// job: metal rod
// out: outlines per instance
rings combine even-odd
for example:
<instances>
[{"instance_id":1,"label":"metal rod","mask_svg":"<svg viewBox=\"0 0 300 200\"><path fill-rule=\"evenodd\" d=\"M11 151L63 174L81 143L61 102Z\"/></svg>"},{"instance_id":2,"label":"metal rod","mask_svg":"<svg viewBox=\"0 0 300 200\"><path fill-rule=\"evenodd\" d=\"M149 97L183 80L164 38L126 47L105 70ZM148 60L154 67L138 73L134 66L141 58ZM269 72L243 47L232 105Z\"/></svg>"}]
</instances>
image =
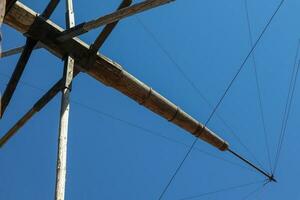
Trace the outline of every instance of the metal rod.
<instances>
[{"instance_id":1,"label":"metal rod","mask_svg":"<svg viewBox=\"0 0 300 200\"><path fill-rule=\"evenodd\" d=\"M271 175L266 172L253 164L249 161L240 155L229 148L227 150L235 156L241 160L246 163L253 168L265 176L269 179L269 181L277 182L277 181L271 173Z\"/></svg>"},{"instance_id":2,"label":"metal rod","mask_svg":"<svg viewBox=\"0 0 300 200\"><path fill-rule=\"evenodd\" d=\"M62 33L57 39L57 40L61 42L72 38L78 36L91 30L107 24L109 24L122 19L147 10L169 3L175 0L145 0L145 1L138 3L135 4L129 7L124 8L117 11L104 16L97 19L82 23L78 25L63 32Z\"/></svg>"},{"instance_id":3,"label":"metal rod","mask_svg":"<svg viewBox=\"0 0 300 200\"><path fill-rule=\"evenodd\" d=\"M69 114L70 104L70 96L74 65L74 59L68 55L65 61L64 74L64 87L62 91L61 103L60 120L59 130L58 147L57 160L56 177L56 181L55 200L65 200L66 171L67 167L67 153L68 131ZM73 4L72 0L66 0L66 5L67 9L66 16L66 20L67 28L74 27L75 23L73 8Z\"/></svg>"}]
</instances>

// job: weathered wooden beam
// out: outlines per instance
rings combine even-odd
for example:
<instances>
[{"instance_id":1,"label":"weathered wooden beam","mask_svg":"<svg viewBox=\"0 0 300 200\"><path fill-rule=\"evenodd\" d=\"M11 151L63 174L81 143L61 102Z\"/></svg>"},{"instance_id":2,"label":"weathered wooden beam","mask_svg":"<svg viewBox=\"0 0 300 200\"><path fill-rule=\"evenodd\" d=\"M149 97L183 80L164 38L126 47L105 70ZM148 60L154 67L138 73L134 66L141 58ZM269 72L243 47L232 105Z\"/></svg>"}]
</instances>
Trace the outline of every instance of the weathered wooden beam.
<instances>
[{"instance_id":1,"label":"weathered wooden beam","mask_svg":"<svg viewBox=\"0 0 300 200\"><path fill-rule=\"evenodd\" d=\"M67 162L68 132L69 120L70 100L71 86L73 78L74 64L74 59L69 55L65 58L64 67L63 80L64 86L61 91L62 94L61 99L60 120L59 124L58 147L57 155L56 178L55 200L64 200L65 198L66 177L67 167ZM66 28L70 28L75 26L75 18L73 8L73 0L66 0Z\"/></svg>"},{"instance_id":2,"label":"weathered wooden beam","mask_svg":"<svg viewBox=\"0 0 300 200\"><path fill-rule=\"evenodd\" d=\"M50 1L41 15L43 18L48 19L52 14L58 5L60 1L61 0L50 0Z\"/></svg>"},{"instance_id":3,"label":"weathered wooden beam","mask_svg":"<svg viewBox=\"0 0 300 200\"><path fill-rule=\"evenodd\" d=\"M4 58L7 57L21 53L24 49L25 46L20 46L22 47L18 47L11 49L7 50L3 52L1 52L0 57L0 58Z\"/></svg>"},{"instance_id":4,"label":"weathered wooden beam","mask_svg":"<svg viewBox=\"0 0 300 200\"><path fill-rule=\"evenodd\" d=\"M6 0L6 6L5 13L9 12L9 11L14 4L17 0ZM5 0L2 0L2 2L5 2Z\"/></svg>"},{"instance_id":5,"label":"weathered wooden beam","mask_svg":"<svg viewBox=\"0 0 300 200\"><path fill-rule=\"evenodd\" d=\"M17 86L22 75L26 65L28 61L34 47L36 43L34 40L27 39L25 47L19 59L11 77L5 90L2 97L1 102L1 108L0 117L2 117L10 101Z\"/></svg>"},{"instance_id":6,"label":"weathered wooden beam","mask_svg":"<svg viewBox=\"0 0 300 200\"><path fill-rule=\"evenodd\" d=\"M0 140L0 148L7 143L8 140L16 134L18 130L23 127L26 122L27 122L37 113L49 103L63 88L64 86L64 79L61 79L55 83L28 111L12 126ZM78 75L80 71L74 71L73 77L74 75L74 77Z\"/></svg>"},{"instance_id":7,"label":"weathered wooden beam","mask_svg":"<svg viewBox=\"0 0 300 200\"><path fill-rule=\"evenodd\" d=\"M57 42L56 37L61 34L64 30L49 20L45 21L36 16L36 13L18 1L12 8L5 18L5 23L18 30L23 33L28 31L30 26L34 26L33 30L27 34L40 41L46 46L48 50L59 58L63 58L67 55L71 55L75 60L75 67L80 70L85 72L97 80L110 87L114 88L150 110L180 127L199 138L221 150L228 150L228 143L225 141L188 114L154 90L133 76L125 70L118 64L112 61L99 53L91 62L89 55L89 46L77 38L73 38L67 42Z\"/></svg>"},{"instance_id":8,"label":"weathered wooden beam","mask_svg":"<svg viewBox=\"0 0 300 200\"><path fill-rule=\"evenodd\" d=\"M24 51L25 46L22 46L18 47L4 51L0 54L0 58L4 58L7 57L21 53L22 53L23 49ZM44 46L40 43L39 43L33 48L35 49L39 49L43 47Z\"/></svg>"},{"instance_id":9,"label":"weathered wooden beam","mask_svg":"<svg viewBox=\"0 0 300 200\"><path fill-rule=\"evenodd\" d=\"M59 91L63 89L64 81L63 77L56 83L52 86L50 90L43 95L34 105L28 112L24 114L21 118L0 140L0 148L12 137L19 131L19 129L23 127L25 123L26 123L38 112L44 107L57 95ZM101 42L97 42L97 48L100 48L103 44L113 29L113 27L109 24L108 24L101 33ZM123 6L130 4L131 0L124 0L120 7ZM79 73L79 71L75 69L73 76L74 79ZM42 47L46 47L41 43L40 42L35 46L40 48ZM102 32L106 32L103 35ZM20 47L18 48L22 48L24 47ZM114 24L117 22L113 23Z\"/></svg>"},{"instance_id":10,"label":"weathered wooden beam","mask_svg":"<svg viewBox=\"0 0 300 200\"><path fill-rule=\"evenodd\" d=\"M120 20L126 17L128 17L141 12L169 3L175 0L145 0L145 1L138 3L135 4L129 7L124 8L117 11L94 20L88 22L82 23L74 27L63 32L57 39L60 41L64 41L87 32L91 30L107 24L109 24Z\"/></svg>"},{"instance_id":11,"label":"weathered wooden beam","mask_svg":"<svg viewBox=\"0 0 300 200\"><path fill-rule=\"evenodd\" d=\"M102 31L98 36L94 42L90 47L90 49L91 53L95 53L100 49L104 42L108 37L111 33L118 23L120 21L116 21L114 22L109 24L104 27ZM118 6L118 10L122 9L129 6L132 2L132 0L123 0L119 7Z\"/></svg>"},{"instance_id":12,"label":"weathered wooden beam","mask_svg":"<svg viewBox=\"0 0 300 200\"><path fill-rule=\"evenodd\" d=\"M1 147L15 134L16 134L19 129L27 122L38 112L52 100L63 87L64 80L62 79L52 86L50 90L43 95L25 115L23 115L19 121L0 139L0 147ZM99 41L95 44L96 51L101 47L109 35L112 31L117 22L113 22L115 23L109 24L107 25L101 33L98 38L101 38L95 41ZM2 57L5 57L19 52L23 50L25 46L21 47L19 47L14 49L3 52ZM119 8L130 5L131 1L132 0L124 0L119 7ZM36 48L40 48L45 47L42 43L38 43L35 47ZM75 71L74 72L74 77L78 75L79 71L77 70Z\"/></svg>"},{"instance_id":13,"label":"weathered wooden beam","mask_svg":"<svg viewBox=\"0 0 300 200\"><path fill-rule=\"evenodd\" d=\"M0 117L0 119L3 115L11 99L18 84L26 66L29 59L35 46L38 42L38 40L35 40L29 37L30 38L27 38L25 46L19 59L12 75L6 88L2 98L1 100ZM46 8L41 15L44 19L48 19L50 17L54 10L57 6L59 2L59 0L51 0L48 4Z\"/></svg>"}]
</instances>

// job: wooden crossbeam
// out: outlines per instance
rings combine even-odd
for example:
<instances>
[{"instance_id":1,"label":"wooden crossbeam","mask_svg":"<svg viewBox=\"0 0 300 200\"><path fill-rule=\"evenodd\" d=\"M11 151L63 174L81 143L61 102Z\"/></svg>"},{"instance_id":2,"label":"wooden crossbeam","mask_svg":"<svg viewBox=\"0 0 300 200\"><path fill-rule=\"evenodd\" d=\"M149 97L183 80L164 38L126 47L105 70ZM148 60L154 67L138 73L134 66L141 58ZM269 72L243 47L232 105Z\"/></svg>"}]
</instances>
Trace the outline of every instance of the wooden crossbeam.
<instances>
[{"instance_id":1,"label":"wooden crossbeam","mask_svg":"<svg viewBox=\"0 0 300 200\"><path fill-rule=\"evenodd\" d=\"M3 58L7 57L21 53L22 53L22 50L23 52L25 46L21 46L19 47L18 47L4 51L5 52L1 52L0 57Z\"/></svg>"},{"instance_id":2,"label":"wooden crossbeam","mask_svg":"<svg viewBox=\"0 0 300 200\"><path fill-rule=\"evenodd\" d=\"M64 86L64 79L61 79L55 83L37 102L33 105L31 109L27 112L13 125L11 129L8 130L0 140L0 147L3 147L10 138L15 135L20 128L24 126L25 123L29 121L32 117L48 104L61 90ZM79 71L74 71L73 77L74 75L74 77L78 75L79 73Z\"/></svg>"},{"instance_id":3,"label":"wooden crossbeam","mask_svg":"<svg viewBox=\"0 0 300 200\"><path fill-rule=\"evenodd\" d=\"M110 34L114 28L115 28L119 21L115 21L115 22L109 24L105 26L103 30L98 36L94 42L90 47L90 49L91 53L95 53L100 49L104 42ZM132 0L123 0L119 7L118 6L118 10L122 9L129 6L132 2Z\"/></svg>"},{"instance_id":4,"label":"wooden crossbeam","mask_svg":"<svg viewBox=\"0 0 300 200\"><path fill-rule=\"evenodd\" d=\"M54 23L49 20L46 21L38 17L35 12L19 2L15 4L5 18L4 22L19 31L23 33L28 31L30 27L35 27L27 34L31 37L42 42L50 52L60 58L63 58L67 55L71 55L75 60L75 67L80 70L86 73L97 80L110 87L114 88L143 106L162 117L166 119L190 133L223 151L228 149L228 143L210 130L202 125L201 123L185 112L173 103L126 71L120 65L101 54L97 54L91 63L90 57L89 46L77 38L73 38L65 42L57 42L56 38L61 34L64 30Z\"/></svg>"},{"instance_id":5,"label":"wooden crossbeam","mask_svg":"<svg viewBox=\"0 0 300 200\"><path fill-rule=\"evenodd\" d=\"M58 93L58 92L62 90L64 86L64 79L62 78L53 85L37 102L33 105L31 109L22 116L6 133L0 140L0 148L7 143L9 139L15 135L24 125L26 123L37 113L47 105ZM117 22L112 23L114 24L108 24L99 35L99 41L102 41L100 42L94 42L97 44L95 48L100 48L106 40L111 33L114 27L116 26ZM125 6L129 6L127 5L131 3L131 0L124 0L120 6L119 8ZM79 70L75 70L73 74L73 79L79 74ZM38 43L35 47L45 47L42 43ZM92 49L92 46L89 48Z\"/></svg>"},{"instance_id":6,"label":"wooden crossbeam","mask_svg":"<svg viewBox=\"0 0 300 200\"><path fill-rule=\"evenodd\" d=\"M17 0L6 0L6 7L5 12L6 13L10 11L10 10ZM5 1L5 0L3 1L4 3Z\"/></svg>"},{"instance_id":7,"label":"wooden crossbeam","mask_svg":"<svg viewBox=\"0 0 300 200\"><path fill-rule=\"evenodd\" d=\"M0 117L2 117L12 97L15 90L22 75L26 65L28 61L33 49L35 45L36 44L34 40L27 39L25 47L19 59L11 77L6 88L1 100L1 110Z\"/></svg>"},{"instance_id":8,"label":"wooden crossbeam","mask_svg":"<svg viewBox=\"0 0 300 200\"><path fill-rule=\"evenodd\" d=\"M27 38L25 46L19 59L17 63L13 73L9 81L2 98L1 101L0 118L2 117L12 97L21 77L23 73L27 63L31 55L33 50L38 42L38 40L35 40L31 38ZM48 4L46 8L40 16L46 19L50 17L54 10L57 6L59 2L59 0L51 0Z\"/></svg>"},{"instance_id":9,"label":"wooden crossbeam","mask_svg":"<svg viewBox=\"0 0 300 200\"><path fill-rule=\"evenodd\" d=\"M7 57L21 53L22 53L23 49L24 51L25 46L21 46L19 47L18 47L4 51L5 52L1 52L0 58L4 58ZM35 49L39 49L43 47L44 46L40 43L36 43L38 44L33 48Z\"/></svg>"},{"instance_id":10,"label":"wooden crossbeam","mask_svg":"<svg viewBox=\"0 0 300 200\"><path fill-rule=\"evenodd\" d=\"M109 24L118 21L122 19L133 15L165 4L166 4L171 2L175 0L146 0L140 3L137 3L129 7L123 8L117 11L99 18L98 19L83 23L76 26L63 32L57 39L60 41L64 41L87 32L91 30L107 24Z\"/></svg>"},{"instance_id":11,"label":"wooden crossbeam","mask_svg":"<svg viewBox=\"0 0 300 200\"><path fill-rule=\"evenodd\" d=\"M50 1L41 15L41 17L46 18L44 19L48 19L52 14L56 8L60 1L61 0L50 0Z\"/></svg>"}]
</instances>

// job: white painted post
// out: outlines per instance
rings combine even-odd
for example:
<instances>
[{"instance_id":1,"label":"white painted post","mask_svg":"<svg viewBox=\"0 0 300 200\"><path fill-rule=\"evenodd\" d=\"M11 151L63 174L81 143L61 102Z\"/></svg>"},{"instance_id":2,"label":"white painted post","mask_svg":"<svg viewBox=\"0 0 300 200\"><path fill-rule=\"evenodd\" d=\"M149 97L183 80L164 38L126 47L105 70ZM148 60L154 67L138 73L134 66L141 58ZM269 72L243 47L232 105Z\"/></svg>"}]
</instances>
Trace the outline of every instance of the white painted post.
<instances>
[{"instance_id":1,"label":"white painted post","mask_svg":"<svg viewBox=\"0 0 300 200\"><path fill-rule=\"evenodd\" d=\"M74 63L74 59L70 56L68 56L65 61L64 74L64 80L65 82L64 87L62 90L61 108L60 115L60 120L59 133L58 144L57 167L56 185L55 196L55 200L65 200L66 171L67 165L67 152L68 130L69 111L70 107L70 94L71 86L73 75ZM73 9L72 0L66 0L67 8L66 16L66 20L67 28L73 27L75 23Z\"/></svg>"}]
</instances>

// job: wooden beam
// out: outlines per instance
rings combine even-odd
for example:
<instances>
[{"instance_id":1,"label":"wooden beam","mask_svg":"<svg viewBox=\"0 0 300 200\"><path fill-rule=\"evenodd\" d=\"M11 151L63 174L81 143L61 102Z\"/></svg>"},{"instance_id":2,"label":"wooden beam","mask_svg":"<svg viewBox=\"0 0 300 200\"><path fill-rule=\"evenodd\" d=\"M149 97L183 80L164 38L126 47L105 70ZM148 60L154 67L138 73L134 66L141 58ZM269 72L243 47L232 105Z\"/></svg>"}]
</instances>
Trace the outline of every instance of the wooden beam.
<instances>
[{"instance_id":1,"label":"wooden beam","mask_svg":"<svg viewBox=\"0 0 300 200\"><path fill-rule=\"evenodd\" d=\"M50 90L43 95L34 105L29 111L22 116L20 120L18 120L16 124L0 139L0 148L4 145L5 145L7 141L17 133L24 125L26 123L38 112L43 108L57 95L59 91L63 89L64 83L64 79L62 78L56 83L52 86ZM103 44L113 29L112 25L114 25L118 23L116 22L112 24L108 24L101 33L98 38L102 38L97 42L95 42L97 47L94 48L100 48ZM131 0L124 0L120 7L125 6L131 3ZM73 75L73 79L79 74L79 70L75 70ZM39 48L44 47L46 47L41 43L39 43L35 46ZM13 52L18 51L18 49L22 49L25 47L20 47L13 50L9 50ZM9 55L9 51L5 52L4 52L2 56L5 57L7 53ZM90 52L91 50L92 46L91 48L90 46Z\"/></svg>"},{"instance_id":2,"label":"wooden beam","mask_svg":"<svg viewBox=\"0 0 300 200\"><path fill-rule=\"evenodd\" d=\"M61 0L50 0L50 1L41 15L41 17L46 18L44 19L48 19L52 14L58 5L60 1Z\"/></svg>"},{"instance_id":3,"label":"wooden beam","mask_svg":"<svg viewBox=\"0 0 300 200\"><path fill-rule=\"evenodd\" d=\"M78 36L91 30L99 27L104 25L112 23L141 12L169 3L175 0L145 0L145 1L138 3L135 4L129 7L123 8L117 11L99 18L98 19L83 23L76 26L63 32L57 39L57 40L62 41Z\"/></svg>"},{"instance_id":4,"label":"wooden beam","mask_svg":"<svg viewBox=\"0 0 300 200\"><path fill-rule=\"evenodd\" d=\"M10 101L19 82L22 75L33 50L38 42L38 40L35 40L29 37L30 38L27 38L25 46L19 59L16 66L14 71L5 90L5 91L1 100L0 117L0 119L3 115ZM51 0L41 15L42 18L48 19L51 15L58 4L60 0Z\"/></svg>"},{"instance_id":5,"label":"wooden beam","mask_svg":"<svg viewBox=\"0 0 300 200\"><path fill-rule=\"evenodd\" d=\"M1 52L0 57L0 58L4 58L7 57L21 53L24 49L25 46L20 46L22 47L18 47L11 49L7 50L3 52Z\"/></svg>"},{"instance_id":6,"label":"wooden beam","mask_svg":"<svg viewBox=\"0 0 300 200\"><path fill-rule=\"evenodd\" d=\"M98 36L94 42L90 47L91 54L94 54L100 49L104 42L108 37L111 33L118 23L120 21L116 21L114 22L109 24L104 27L102 31ZM118 10L122 9L129 6L132 2L132 0L123 0L119 7L118 6Z\"/></svg>"},{"instance_id":7,"label":"wooden beam","mask_svg":"<svg viewBox=\"0 0 300 200\"><path fill-rule=\"evenodd\" d=\"M28 39L27 38L25 47L19 59L11 77L6 88L1 100L1 109L0 117L2 117L10 101L17 86L22 75L26 65L28 61L34 47L36 43L34 40Z\"/></svg>"},{"instance_id":8,"label":"wooden beam","mask_svg":"<svg viewBox=\"0 0 300 200\"><path fill-rule=\"evenodd\" d=\"M14 5L17 0L6 0L6 3L5 16L8 11L9 13L9 11L13 5ZM5 0L1 0L4 2L5 2Z\"/></svg>"},{"instance_id":9,"label":"wooden beam","mask_svg":"<svg viewBox=\"0 0 300 200\"><path fill-rule=\"evenodd\" d=\"M65 198L66 177L67 167L67 162L68 132L69 120L70 100L71 86L73 78L74 63L74 59L68 55L65 60L64 64L63 83L64 86L61 91L62 95L61 98L60 121L59 125L58 146L57 157L56 178L55 200L64 200ZM66 0L66 28L70 28L75 26L75 18L73 8L73 0Z\"/></svg>"},{"instance_id":10,"label":"wooden beam","mask_svg":"<svg viewBox=\"0 0 300 200\"><path fill-rule=\"evenodd\" d=\"M21 46L19 47L18 47L11 49L5 51L0 54L0 58L4 58L7 57L21 53L22 53L23 49L24 51L25 46ZM42 48L44 46L40 43L38 43L34 48L34 50Z\"/></svg>"},{"instance_id":11,"label":"wooden beam","mask_svg":"<svg viewBox=\"0 0 300 200\"><path fill-rule=\"evenodd\" d=\"M223 151L228 149L228 143L210 130L202 125L201 123L186 113L176 105L123 69L119 64L100 54L97 54L91 62L89 51L90 47L88 45L77 38L73 38L67 42L57 42L56 39L64 30L49 20L46 21L38 18L36 13L18 1L12 8L5 18L4 22L17 30L24 33L28 31L30 26L34 25L34 29L28 33L32 37L40 41L46 46L48 50L59 58L63 58L67 55L71 55L75 60L75 67L79 70L85 72L92 77L106 85L115 89L147 108L153 112L175 124L190 133Z\"/></svg>"},{"instance_id":12,"label":"wooden beam","mask_svg":"<svg viewBox=\"0 0 300 200\"><path fill-rule=\"evenodd\" d=\"M61 79L55 83L28 111L12 126L0 140L0 148L4 146L10 138L14 136L20 129L27 122L37 113L43 108L63 89L64 85L64 79ZM78 75L79 73L79 71L74 71L74 77Z\"/></svg>"}]
</instances>

